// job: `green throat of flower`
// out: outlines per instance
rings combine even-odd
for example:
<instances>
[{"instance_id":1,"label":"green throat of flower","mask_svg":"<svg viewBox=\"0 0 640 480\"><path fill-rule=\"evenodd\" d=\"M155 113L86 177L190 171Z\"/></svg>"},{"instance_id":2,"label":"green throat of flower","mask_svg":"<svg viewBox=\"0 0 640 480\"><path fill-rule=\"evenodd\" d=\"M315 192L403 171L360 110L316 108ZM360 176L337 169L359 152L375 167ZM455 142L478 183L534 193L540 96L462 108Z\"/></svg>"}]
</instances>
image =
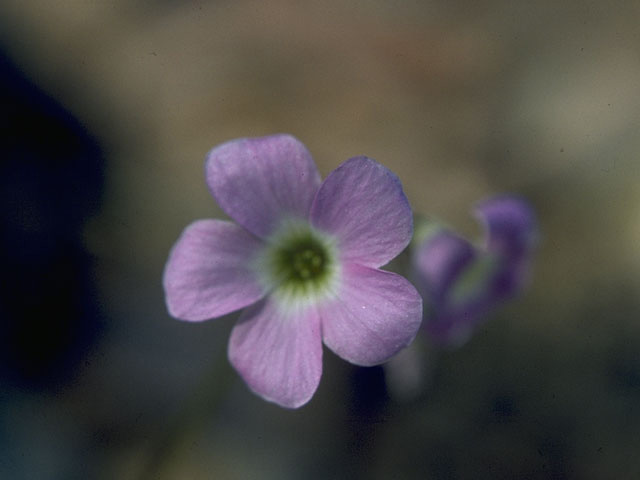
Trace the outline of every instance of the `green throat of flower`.
<instances>
[{"instance_id":1,"label":"green throat of flower","mask_svg":"<svg viewBox=\"0 0 640 480\"><path fill-rule=\"evenodd\" d=\"M263 259L263 266L262 270L266 275L266 280L274 289L277 294L298 299L313 298L328 293L331 289L337 271L336 252L334 243L327 237L314 230L309 225L289 225L271 238Z\"/></svg>"},{"instance_id":2,"label":"green throat of flower","mask_svg":"<svg viewBox=\"0 0 640 480\"><path fill-rule=\"evenodd\" d=\"M323 245L311 236L307 236L294 239L290 244L281 247L274 252L274 267L278 276L286 284L303 284L307 282L316 282L322 279L326 275L327 253Z\"/></svg>"}]
</instances>

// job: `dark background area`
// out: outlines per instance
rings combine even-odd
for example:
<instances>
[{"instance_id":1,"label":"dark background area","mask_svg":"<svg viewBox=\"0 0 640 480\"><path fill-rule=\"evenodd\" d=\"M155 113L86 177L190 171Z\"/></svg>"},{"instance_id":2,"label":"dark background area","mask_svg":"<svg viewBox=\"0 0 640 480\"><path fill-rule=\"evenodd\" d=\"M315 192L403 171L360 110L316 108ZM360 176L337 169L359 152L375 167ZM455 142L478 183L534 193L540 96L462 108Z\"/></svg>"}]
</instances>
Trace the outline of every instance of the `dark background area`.
<instances>
[{"instance_id":1,"label":"dark background area","mask_svg":"<svg viewBox=\"0 0 640 480\"><path fill-rule=\"evenodd\" d=\"M217 2L101 1L21 2L9 0L0 5L0 478L138 478L424 478L632 479L640 477L640 134L640 6L634 2L336 2ZM530 289L518 299L496 310L470 341L458 349L436 350L421 336L414 347L422 354L422 389L409 397L394 390L383 367L355 368L325 349L323 378L313 401L297 411L283 410L251 394L226 361L226 343L236 315L191 325L168 317L160 280L168 252L185 225L198 218L224 217L203 183L203 159L209 148L230 138L291 132L308 146L324 176L354 154L370 155L398 174L415 211L436 216L475 240L482 234L469 212L473 203L493 193L512 192L528 197L540 217L541 239Z\"/></svg>"},{"instance_id":2,"label":"dark background area","mask_svg":"<svg viewBox=\"0 0 640 480\"><path fill-rule=\"evenodd\" d=\"M2 328L1 341L3 383L35 391L54 387L57 383L67 380L74 364L81 360L93 343L100 328L100 315L91 258L84 246L81 233L84 222L98 212L104 180L104 160L98 144L70 113L27 79L6 57L0 58L0 86L2 111L0 149L0 191L2 195L2 242L0 247L2 270Z\"/></svg>"}]
</instances>

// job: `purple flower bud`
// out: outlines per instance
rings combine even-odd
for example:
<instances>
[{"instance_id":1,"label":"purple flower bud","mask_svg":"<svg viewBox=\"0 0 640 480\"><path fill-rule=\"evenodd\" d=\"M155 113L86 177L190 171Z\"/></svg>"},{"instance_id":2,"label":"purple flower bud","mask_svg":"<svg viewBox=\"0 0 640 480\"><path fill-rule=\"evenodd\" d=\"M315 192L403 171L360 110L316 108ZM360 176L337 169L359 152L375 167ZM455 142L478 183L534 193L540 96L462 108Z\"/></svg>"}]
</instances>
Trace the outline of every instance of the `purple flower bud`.
<instances>
[{"instance_id":1,"label":"purple flower bud","mask_svg":"<svg viewBox=\"0 0 640 480\"><path fill-rule=\"evenodd\" d=\"M425 301L424 324L427 331L438 344L459 345L469 338L474 328L491 310L504 301L520 293L526 285L537 240L537 230L535 216L529 204L517 197L502 195L485 200L476 206L475 214L485 226L485 239L483 245L478 247L456 234L444 228L430 225L428 235L419 241L413 252L413 265L415 282Z\"/></svg>"}]
</instances>

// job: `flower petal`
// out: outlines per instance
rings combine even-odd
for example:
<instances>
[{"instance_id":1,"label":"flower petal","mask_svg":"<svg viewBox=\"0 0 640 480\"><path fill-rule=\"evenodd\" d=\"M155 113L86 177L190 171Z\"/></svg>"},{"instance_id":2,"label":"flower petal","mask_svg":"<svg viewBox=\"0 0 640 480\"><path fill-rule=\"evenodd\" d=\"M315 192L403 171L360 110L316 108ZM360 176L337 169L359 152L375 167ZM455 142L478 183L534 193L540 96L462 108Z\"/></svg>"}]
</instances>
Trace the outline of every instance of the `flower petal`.
<instances>
[{"instance_id":1,"label":"flower petal","mask_svg":"<svg viewBox=\"0 0 640 480\"><path fill-rule=\"evenodd\" d=\"M438 233L431 235L419 245L414 255L413 267L416 280L420 290L425 292L431 301L437 304L444 301L451 286L456 281L460 274L476 257L476 252L473 246L465 239L447 230L443 230Z\"/></svg>"},{"instance_id":2,"label":"flower petal","mask_svg":"<svg viewBox=\"0 0 640 480\"><path fill-rule=\"evenodd\" d=\"M318 192L311 208L311 221L314 226L337 237L342 261L375 267L384 265L400 253L408 244L412 235L412 212L399 180L391 171L368 157L355 157L345 162L326 178Z\"/></svg>"},{"instance_id":3,"label":"flower petal","mask_svg":"<svg viewBox=\"0 0 640 480\"><path fill-rule=\"evenodd\" d=\"M532 256L538 236L535 214L529 204L522 199L507 195L501 195L489 199L477 205L475 209L476 216L484 223L486 231L486 250L500 258L502 265L496 274L492 284L493 293L498 297L507 298L516 294L523 288L529 278Z\"/></svg>"},{"instance_id":4,"label":"flower petal","mask_svg":"<svg viewBox=\"0 0 640 480\"><path fill-rule=\"evenodd\" d=\"M486 312L488 308L496 302L491 288L495 275L497 265L492 255L479 252L465 239L445 229L425 239L415 253L413 265L415 272L416 284L425 297L425 327L434 341L441 344L461 344L469 335L471 329Z\"/></svg>"},{"instance_id":5,"label":"flower petal","mask_svg":"<svg viewBox=\"0 0 640 480\"><path fill-rule=\"evenodd\" d=\"M262 242L240 227L231 222L216 220L200 220L193 223L186 228L172 249L164 271L163 283L165 291L167 307L171 315L182 320L200 321L226 314L251 304L263 297L265 292L249 265L251 259L262 246Z\"/></svg>"},{"instance_id":6,"label":"flower petal","mask_svg":"<svg viewBox=\"0 0 640 480\"><path fill-rule=\"evenodd\" d=\"M209 153L206 162L206 179L210 190L222 209L232 218L251 232L261 237L266 237L277 227L282 219L288 217L307 218L311 204L321 182L320 176L309 152L303 144L290 135L273 135L259 138L244 138L230 141L216 147Z\"/></svg>"},{"instance_id":7,"label":"flower petal","mask_svg":"<svg viewBox=\"0 0 640 480\"><path fill-rule=\"evenodd\" d=\"M485 225L486 233L486 250L511 258L519 258L527 254L535 242L537 233L535 215L529 204L523 199L508 195L500 195L486 200L478 204L474 209L476 217Z\"/></svg>"},{"instance_id":8,"label":"flower petal","mask_svg":"<svg viewBox=\"0 0 640 480\"><path fill-rule=\"evenodd\" d=\"M338 355L349 362L359 365L368 366L384 362L411 343L419 328L422 318L422 301L417 291L405 278L390 272L352 264L344 266L340 292L337 299L318 307L322 322L323 338L326 345Z\"/></svg>"},{"instance_id":9,"label":"flower petal","mask_svg":"<svg viewBox=\"0 0 640 480\"><path fill-rule=\"evenodd\" d=\"M318 387L322 370L322 347L319 318L316 312L311 308L295 311L280 308L273 298L269 297L244 311L232 332L229 344L229 357L230 361L251 389L262 398L288 408L297 408L308 402Z\"/></svg>"}]
</instances>

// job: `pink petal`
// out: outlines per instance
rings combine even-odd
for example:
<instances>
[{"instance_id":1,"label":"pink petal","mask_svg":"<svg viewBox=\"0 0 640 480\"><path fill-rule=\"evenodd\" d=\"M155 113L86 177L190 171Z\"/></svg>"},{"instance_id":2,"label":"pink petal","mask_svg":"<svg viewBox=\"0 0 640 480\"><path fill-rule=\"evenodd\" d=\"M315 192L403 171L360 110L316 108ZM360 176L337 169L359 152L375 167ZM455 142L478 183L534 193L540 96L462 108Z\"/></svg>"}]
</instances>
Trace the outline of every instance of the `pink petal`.
<instances>
[{"instance_id":1,"label":"pink petal","mask_svg":"<svg viewBox=\"0 0 640 480\"><path fill-rule=\"evenodd\" d=\"M396 176L385 167L366 157L355 157L345 162L327 177L318 192L311 208L311 221L314 226L337 237L342 260L347 262L374 267L382 266L399 254L409 243L412 233L412 214L408 201Z\"/></svg>"},{"instance_id":2,"label":"pink petal","mask_svg":"<svg viewBox=\"0 0 640 480\"><path fill-rule=\"evenodd\" d=\"M226 314L251 304L263 297L265 293L250 265L251 260L262 246L262 242L242 228L231 222L216 220L200 220L193 223L186 228L172 249L164 273L163 282L168 310L172 316L183 320L200 321Z\"/></svg>"},{"instance_id":3,"label":"pink petal","mask_svg":"<svg viewBox=\"0 0 640 480\"><path fill-rule=\"evenodd\" d=\"M316 312L310 307L298 312L281 308L273 298L269 297L244 311L232 332L229 344L229 359L251 389L262 398L288 408L297 408L308 402L317 389L322 371L322 347L319 318Z\"/></svg>"},{"instance_id":4,"label":"pink petal","mask_svg":"<svg viewBox=\"0 0 640 480\"><path fill-rule=\"evenodd\" d=\"M290 135L273 135L259 138L244 138L230 141L216 147L208 154L206 165L206 179L211 192L223 210L232 218L251 232L261 237L267 237L283 219L288 217L307 218L310 206L321 182L320 176L310 154L304 145Z\"/></svg>"},{"instance_id":5,"label":"pink petal","mask_svg":"<svg viewBox=\"0 0 640 480\"><path fill-rule=\"evenodd\" d=\"M338 355L351 363L367 366L382 363L411 343L420 326L422 315L422 300L415 288L405 278L393 273L352 264L344 266L342 281L338 299L318 308L322 320L323 338L326 345Z\"/></svg>"}]
</instances>

